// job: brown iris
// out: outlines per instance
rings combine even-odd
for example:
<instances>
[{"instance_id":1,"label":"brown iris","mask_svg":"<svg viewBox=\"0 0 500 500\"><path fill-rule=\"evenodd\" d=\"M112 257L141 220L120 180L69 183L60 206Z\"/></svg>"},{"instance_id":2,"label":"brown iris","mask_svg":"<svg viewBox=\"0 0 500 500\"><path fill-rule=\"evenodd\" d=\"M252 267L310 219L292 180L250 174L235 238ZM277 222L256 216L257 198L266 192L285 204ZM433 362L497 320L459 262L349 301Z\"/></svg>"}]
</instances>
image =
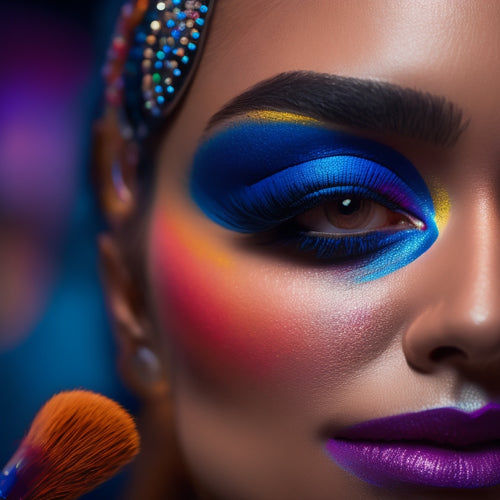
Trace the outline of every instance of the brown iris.
<instances>
[{"instance_id":1,"label":"brown iris","mask_svg":"<svg viewBox=\"0 0 500 500\"><path fill-rule=\"evenodd\" d=\"M297 217L297 221L304 229L316 232L327 233L353 233L398 226L415 227L409 218L403 214L392 210L368 198L346 196L341 198L335 199L312 209Z\"/></svg>"}]
</instances>

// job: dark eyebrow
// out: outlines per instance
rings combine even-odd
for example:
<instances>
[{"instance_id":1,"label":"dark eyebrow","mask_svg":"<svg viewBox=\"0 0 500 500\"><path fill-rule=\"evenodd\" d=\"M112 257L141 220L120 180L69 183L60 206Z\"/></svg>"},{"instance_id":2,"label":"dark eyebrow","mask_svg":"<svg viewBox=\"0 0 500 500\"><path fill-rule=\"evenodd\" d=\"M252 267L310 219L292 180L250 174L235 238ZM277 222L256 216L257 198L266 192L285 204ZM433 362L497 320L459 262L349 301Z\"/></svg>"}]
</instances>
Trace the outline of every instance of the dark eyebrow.
<instances>
[{"instance_id":1,"label":"dark eyebrow","mask_svg":"<svg viewBox=\"0 0 500 500\"><path fill-rule=\"evenodd\" d=\"M447 147L454 145L469 123L463 120L463 112L458 106L443 97L386 82L305 71L295 71L282 73L261 82L234 98L210 119L207 130L227 120L251 111L262 110L284 111L304 115L328 123L378 132L393 133L428 142L434 145Z\"/></svg>"}]
</instances>

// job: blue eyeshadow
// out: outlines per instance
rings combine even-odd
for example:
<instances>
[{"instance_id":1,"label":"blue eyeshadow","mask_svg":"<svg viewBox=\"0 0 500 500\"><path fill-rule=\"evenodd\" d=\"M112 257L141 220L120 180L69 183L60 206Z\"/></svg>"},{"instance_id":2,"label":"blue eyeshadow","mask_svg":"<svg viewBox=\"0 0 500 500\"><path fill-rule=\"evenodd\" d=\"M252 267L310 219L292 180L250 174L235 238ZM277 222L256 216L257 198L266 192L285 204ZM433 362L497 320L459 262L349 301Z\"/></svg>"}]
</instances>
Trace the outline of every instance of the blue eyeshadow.
<instances>
[{"instance_id":1,"label":"blue eyeshadow","mask_svg":"<svg viewBox=\"0 0 500 500\"><path fill-rule=\"evenodd\" d=\"M432 199L425 183L416 169L402 154L382 144L314 124L273 121L240 120L217 132L202 143L195 156L191 173L190 188L192 197L206 216L227 229L243 233L258 233L275 229L287 223L303 212L341 196L356 196L372 200L392 210L409 214L423 223L423 228L413 228L394 231L373 231L365 235L334 235L327 237L296 231L296 240L299 250L315 252L317 258L335 263L349 259L358 259L361 280L377 278L409 263L427 250L438 236Z\"/></svg>"}]
</instances>

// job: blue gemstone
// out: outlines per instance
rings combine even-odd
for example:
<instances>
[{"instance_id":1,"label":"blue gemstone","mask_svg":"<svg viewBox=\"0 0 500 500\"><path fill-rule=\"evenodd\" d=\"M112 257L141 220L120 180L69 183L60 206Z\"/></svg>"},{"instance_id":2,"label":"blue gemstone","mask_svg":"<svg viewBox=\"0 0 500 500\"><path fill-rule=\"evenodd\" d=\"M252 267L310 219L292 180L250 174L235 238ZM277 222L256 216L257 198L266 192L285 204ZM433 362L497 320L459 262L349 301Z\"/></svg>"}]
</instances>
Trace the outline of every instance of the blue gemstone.
<instances>
[{"instance_id":1,"label":"blue gemstone","mask_svg":"<svg viewBox=\"0 0 500 500\"><path fill-rule=\"evenodd\" d=\"M167 90L168 93L172 93L174 92L174 88L172 86L168 86L166 90Z\"/></svg>"},{"instance_id":2,"label":"blue gemstone","mask_svg":"<svg viewBox=\"0 0 500 500\"><path fill-rule=\"evenodd\" d=\"M189 61L189 57L187 56L183 56L181 60L183 62L181 63L187 64Z\"/></svg>"},{"instance_id":3,"label":"blue gemstone","mask_svg":"<svg viewBox=\"0 0 500 500\"><path fill-rule=\"evenodd\" d=\"M163 104L165 102L165 98L162 96L158 96L157 99L158 104Z\"/></svg>"},{"instance_id":4,"label":"blue gemstone","mask_svg":"<svg viewBox=\"0 0 500 500\"><path fill-rule=\"evenodd\" d=\"M159 69L158 70L162 68L163 67L163 63L160 61L156 61L155 64L155 69Z\"/></svg>"},{"instance_id":5,"label":"blue gemstone","mask_svg":"<svg viewBox=\"0 0 500 500\"><path fill-rule=\"evenodd\" d=\"M171 32L171 36L175 39L181 38L180 37L180 32L177 30L172 30Z\"/></svg>"},{"instance_id":6,"label":"blue gemstone","mask_svg":"<svg viewBox=\"0 0 500 500\"><path fill-rule=\"evenodd\" d=\"M168 28L172 28L175 27L176 24L174 20L168 20L166 24L166 25Z\"/></svg>"},{"instance_id":7,"label":"blue gemstone","mask_svg":"<svg viewBox=\"0 0 500 500\"><path fill-rule=\"evenodd\" d=\"M158 51L156 54L157 58L161 60L165 59L165 53L162 51Z\"/></svg>"},{"instance_id":8,"label":"blue gemstone","mask_svg":"<svg viewBox=\"0 0 500 500\"><path fill-rule=\"evenodd\" d=\"M196 19L196 24L200 25L198 26L203 26L204 22L205 22L204 19L200 18Z\"/></svg>"},{"instance_id":9,"label":"blue gemstone","mask_svg":"<svg viewBox=\"0 0 500 500\"><path fill-rule=\"evenodd\" d=\"M195 32L191 34L192 38L196 40L199 39L200 35L200 33L199 32Z\"/></svg>"},{"instance_id":10,"label":"blue gemstone","mask_svg":"<svg viewBox=\"0 0 500 500\"><path fill-rule=\"evenodd\" d=\"M177 68L173 70L173 75L176 76L180 76L181 74L181 70Z\"/></svg>"},{"instance_id":11,"label":"blue gemstone","mask_svg":"<svg viewBox=\"0 0 500 500\"><path fill-rule=\"evenodd\" d=\"M206 13L208 10L208 6L204 5L202 5L199 10L200 10L201 13Z\"/></svg>"},{"instance_id":12,"label":"blue gemstone","mask_svg":"<svg viewBox=\"0 0 500 500\"><path fill-rule=\"evenodd\" d=\"M181 0L173 0L173 4L175 5L179 5L181 2Z\"/></svg>"},{"instance_id":13,"label":"blue gemstone","mask_svg":"<svg viewBox=\"0 0 500 500\"><path fill-rule=\"evenodd\" d=\"M179 12L177 15L177 19L182 20L186 19L187 16L186 15L184 12Z\"/></svg>"},{"instance_id":14,"label":"blue gemstone","mask_svg":"<svg viewBox=\"0 0 500 500\"><path fill-rule=\"evenodd\" d=\"M189 43L187 47L188 47L188 49L193 51L194 50L196 49L196 45L193 43Z\"/></svg>"},{"instance_id":15,"label":"blue gemstone","mask_svg":"<svg viewBox=\"0 0 500 500\"><path fill-rule=\"evenodd\" d=\"M155 85L155 92L159 94L161 94L163 90L162 86L161 85L157 85L156 87Z\"/></svg>"},{"instance_id":16,"label":"blue gemstone","mask_svg":"<svg viewBox=\"0 0 500 500\"><path fill-rule=\"evenodd\" d=\"M164 45L162 49L166 54L170 53L172 49L168 45Z\"/></svg>"}]
</instances>

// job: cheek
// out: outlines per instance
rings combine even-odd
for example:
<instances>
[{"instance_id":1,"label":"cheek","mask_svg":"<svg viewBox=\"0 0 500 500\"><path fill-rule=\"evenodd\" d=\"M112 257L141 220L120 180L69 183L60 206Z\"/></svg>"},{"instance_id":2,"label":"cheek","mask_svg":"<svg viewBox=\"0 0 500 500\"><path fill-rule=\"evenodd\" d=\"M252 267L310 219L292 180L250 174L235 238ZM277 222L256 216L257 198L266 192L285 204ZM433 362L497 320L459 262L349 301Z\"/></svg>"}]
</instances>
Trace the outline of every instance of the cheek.
<instances>
[{"instance_id":1,"label":"cheek","mask_svg":"<svg viewBox=\"0 0 500 500\"><path fill-rule=\"evenodd\" d=\"M241 271L230 256L212 246L204 239L189 235L181 226L183 221L158 215L153 222L151 245L152 281L161 322L169 333L176 350L175 359L190 364L202 365L207 369L216 370L229 366L246 371L259 372L269 366L280 339L265 339L266 332L261 320L262 314L252 297L252 291L242 287ZM300 339L289 339L293 342Z\"/></svg>"},{"instance_id":2,"label":"cheek","mask_svg":"<svg viewBox=\"0 0 500 500\"><path fill-rule=\"evenodd\" d=\"M284 378L294 386L309 384L309 390L326 378L329 384L345 382L346 375L363 367L387 348L393 336L399 308L394 307L379 285L373 282L365 285L362 290L342 279L340 271L305 269L293 263L285 263L259 255L252 255L222 243L210 233L197 231L186 219L157 210L153 217L150 236L150 273L155 305L162 329L168 333L168 344L175 364L207 383L214 380L237 381L245 380L258 384Z\"/></svg>"}]
</instances>

